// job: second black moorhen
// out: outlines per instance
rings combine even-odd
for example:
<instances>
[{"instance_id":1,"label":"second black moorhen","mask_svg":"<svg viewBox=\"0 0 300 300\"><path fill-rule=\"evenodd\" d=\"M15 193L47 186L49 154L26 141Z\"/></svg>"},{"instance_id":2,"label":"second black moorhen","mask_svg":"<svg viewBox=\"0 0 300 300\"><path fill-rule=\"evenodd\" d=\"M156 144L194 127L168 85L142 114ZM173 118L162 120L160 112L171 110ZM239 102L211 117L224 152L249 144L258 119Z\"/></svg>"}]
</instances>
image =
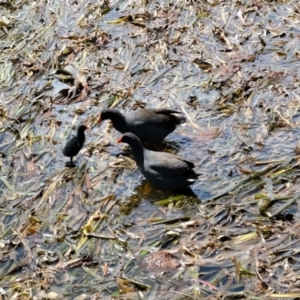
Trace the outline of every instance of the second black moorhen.
<instances>
[{"instance_id":1,"label":"second black moorhen","mask_svg":"<svg viewBox=\"0 0 300 300\"><path fill-rule=\"evenodd\" d=\"M66 143L62 151L65 156L70 157L70 161L66 163L67 168L68 167L75 167L75 165L73 162L73 157L77 155L83 146L83 145L85 141L85 133L84 133L86 129L89 129L89 127L85 125L80 125L77 129L77 134L70 137Z\"/></svg>"},{"instance_id":2,"label":"second black moorhen","mask_svg":"<svg viewBox=\"0 0 300 300\"><path fill-rule=\"evenodd\" d=\"M143 147L137 136L131 133L126 133L116 141L119 143L121 142L129 144L133 152L134 158L139 169L146 179L156 187L160 189L188 189L190 185L195 182L199 175L192 169L195 167L193 163L179 157L170 153L152 151Z\"/></svg>"},{"instance_id":3,"label":"second black moorhen","mask_svg":"<svg viewBox=\"0 0 300 300\"><path fill-rule=\"evenodd\" d=\"M146 142L156 144L162 143L166 136L175 130L176 126L185 122L186 120L184 116L180 115L182 113L175 110L167 109L141 109L127 113L128 114L122 114L119 110L115 109L103 109L101 113L100 117L98 121L99 123L107 119L111 120L113 125L115 129L121 133L131 132L137 136L142 142Z\"/></svg>"}]
</instances>

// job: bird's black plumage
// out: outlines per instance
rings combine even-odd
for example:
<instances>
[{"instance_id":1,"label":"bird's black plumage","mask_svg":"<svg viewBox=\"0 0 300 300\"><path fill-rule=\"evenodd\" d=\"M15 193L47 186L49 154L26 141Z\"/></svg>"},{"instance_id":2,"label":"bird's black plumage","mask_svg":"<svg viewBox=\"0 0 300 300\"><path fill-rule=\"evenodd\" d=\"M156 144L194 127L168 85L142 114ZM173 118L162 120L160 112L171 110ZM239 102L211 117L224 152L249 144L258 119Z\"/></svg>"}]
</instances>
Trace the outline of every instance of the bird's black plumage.
<instances>
[{"instance_id":1,"label":"bird's black plumage","mask_svg":"<svg viewBox=\"0 0 300 300\"><path fill-rule=\"evenodd\" d=\"M68 140L65 145L62 151L65 156L70 157L70 162L67 163L67 166L74 167L73 158L73 157L77 155L83 146L83 145L85 141L85 130L89 128L85 125L81 125L77 128L77 132L76 135L72 135Z\"/></svg>"},{"instance_id":2,"label":"bird's black plumage","mask_svg":"<svg viewBox=\"0 0 300 300\"><path fill-rule=\"evenodd\" d=\"M121 133L129 132L135 134L142 142L155 143L162 143L166 136L175 130L176 126L186 121L184 116L182 116L180 112L174 110L168 109L141 109L127 113L128 114L122 114L119 110L115 109L104 109L101 113L99 120L100 122L107 119L111 120L113 125L115 129Z\"/></svg>"},{"instance_id":3,"label":"bird's black plumage","mask_svg":"<svg viewBox=\"0 0 300 300\"><path fill-rule=\"evenodd\" d=\"M170 153L152 151L144 148L137 136L131 133L126 133L117 141L129 144L132 150L137 166L146 179L152 183L156 187L160 189L186 189L195 182L199 175L193 170L195 166L192 162L190 162Z\"/></svg>"}]
</instances>

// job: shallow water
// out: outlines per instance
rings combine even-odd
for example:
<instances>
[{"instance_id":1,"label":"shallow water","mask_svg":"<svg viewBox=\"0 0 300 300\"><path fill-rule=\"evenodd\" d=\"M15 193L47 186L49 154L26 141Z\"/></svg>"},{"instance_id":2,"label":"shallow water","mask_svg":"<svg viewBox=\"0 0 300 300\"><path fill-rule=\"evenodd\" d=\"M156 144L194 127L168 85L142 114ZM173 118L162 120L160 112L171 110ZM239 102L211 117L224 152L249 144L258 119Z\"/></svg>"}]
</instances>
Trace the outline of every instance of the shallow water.
<instances>
[{"instance_id":1,"label":"shallow water","mask_svg":"<svg viewBox=\"0 0 300 300\"><path fill-rule=\"evenodd\" d=\"M298 269L298 226L299 84L299 5L297 1L272 2L238 1L211 1L206 3L191 1L73 1L30 2L20 0L0 5L0 135L1 285L7 297L22 299L42 298L59 299L136 299L143 296L148 299L210 299L218 293L224 299L278 296L294 298L300 295L297 287ZM126 112L141 107L169 107L183 112L189 121L167 137L164 150L173 152L195 163L197 171L202 174L192 188L195 195L181 195L177 192L158 191L148 184L137 169L125 146L115 143L120 135L106 122L97 125L99 113L106 105ZM168 250L181 260L181 268L149 274L139 267L138 259L159 250ZM77 169L65 168L66 159L61 152L67 138L82 121L92 128L87 132L85 147L76 158ZM295 195L297 200L279 213L274 213ZM265 206L259 199L271 199L273 205Z\"/></svg>"}]
</instances>

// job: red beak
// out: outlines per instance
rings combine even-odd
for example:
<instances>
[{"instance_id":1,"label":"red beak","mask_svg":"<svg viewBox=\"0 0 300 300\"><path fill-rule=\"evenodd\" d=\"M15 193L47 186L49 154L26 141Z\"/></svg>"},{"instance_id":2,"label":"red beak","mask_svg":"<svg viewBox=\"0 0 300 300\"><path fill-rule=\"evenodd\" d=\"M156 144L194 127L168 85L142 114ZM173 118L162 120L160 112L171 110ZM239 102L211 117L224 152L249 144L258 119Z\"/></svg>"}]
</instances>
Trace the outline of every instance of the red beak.
<instances>
[{"instance_id":1,"label":"red beak","mask_svg":"<svg viewBox=\"0 0 300 300\"><path fill-rule=\"evenodd\" d=\"M101 114L98 120L98 124L102 122L103 121L101 117Z\"/></svg>"},{"instance_id":2,"label":"red beak","mask_svg":"<svg viewBox=\"0 0 300 300\"><path fill-rule=\"evenodd\" d=\"M123 136L121 136L117 141L117 143L121 143L122 141Z\"/></svg>"}]
</instances>

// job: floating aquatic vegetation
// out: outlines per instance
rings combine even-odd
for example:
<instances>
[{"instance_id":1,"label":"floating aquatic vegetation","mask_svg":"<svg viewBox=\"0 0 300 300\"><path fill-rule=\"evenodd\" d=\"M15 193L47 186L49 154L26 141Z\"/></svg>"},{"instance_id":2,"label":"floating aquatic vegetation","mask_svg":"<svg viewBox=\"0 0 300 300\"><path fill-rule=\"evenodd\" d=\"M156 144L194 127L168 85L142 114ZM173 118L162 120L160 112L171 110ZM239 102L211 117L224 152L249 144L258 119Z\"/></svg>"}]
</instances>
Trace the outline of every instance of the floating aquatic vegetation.
<instances>
[{"instance_id":1,"label":"floating aquatic vegetation","mask_svg":"<svg viewBox=\"0 0 300 300\"><path fill-rule=\"evenodd\" d=\"M0 298L15 299L153 299L288 299L300 297L299 283L299 129L299 19L300 7L298 1L192 1L188 0L158 1L16 1L0 1L0 253ZM160 151L175 152L193 162L201 175L192 188L194 195L157 190L143 180L127 148L116 144L118 133L108 124L97 125L98 114L103 107L114 107L126 111L146 107L168 107L182 111L188 122L170 135ZM78 168L68 169L61 151L67 137L82 121L93 129L87 133L85 146L76 158Z\"/></svg>"}]
</instances>

